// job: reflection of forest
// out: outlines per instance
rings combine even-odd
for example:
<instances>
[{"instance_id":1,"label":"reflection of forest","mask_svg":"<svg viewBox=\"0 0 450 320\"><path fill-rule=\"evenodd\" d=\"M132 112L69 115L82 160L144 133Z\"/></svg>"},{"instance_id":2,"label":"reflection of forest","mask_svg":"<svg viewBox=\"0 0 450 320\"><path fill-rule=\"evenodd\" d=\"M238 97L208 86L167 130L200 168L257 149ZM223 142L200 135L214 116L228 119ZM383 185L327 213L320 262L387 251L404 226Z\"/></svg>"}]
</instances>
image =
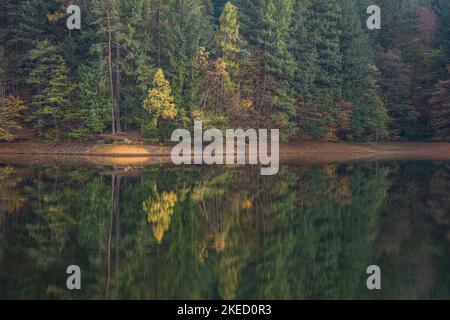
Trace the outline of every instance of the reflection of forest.
<instances>
[{"instance_id":1,"label":"reflection of forest","mask_svg":"<svg viewBox=\"0 0 450 320\"><path fill-rule=\"evenodd\" d=\"M82 298L179 299L238 298L270 299L349 298L430 298L449 297L450 281L446 273L450 259L450 196L448 189L450 178L450 164L419 162L407 162L387 165L372 163L315 167L285 167L277 177L261 177L258 168L228 169L223 167L193 168L148 167L142 174L130 174L117 168L69 170L61 167L13 168L0 168L0 298ZM383 272L383 291L376 293L367 291L365 269L372 264L381 265ZM65 268L72 263L82 268L82 292L70 292L65 289Z\"/></svg>"}]
</instances>

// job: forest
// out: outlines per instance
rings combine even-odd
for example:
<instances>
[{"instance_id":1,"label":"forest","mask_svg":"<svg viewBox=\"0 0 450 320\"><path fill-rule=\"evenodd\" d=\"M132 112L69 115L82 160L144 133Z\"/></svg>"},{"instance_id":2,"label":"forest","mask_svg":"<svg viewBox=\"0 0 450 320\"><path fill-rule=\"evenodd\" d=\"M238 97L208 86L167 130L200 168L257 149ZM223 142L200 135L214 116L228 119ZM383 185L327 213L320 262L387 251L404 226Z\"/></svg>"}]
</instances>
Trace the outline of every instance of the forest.
<instances>
[{"instance_id":1,"label":"forest","mask_svg":"<svg viewBox=\"0 0 450 320\"><path fill-rule=\"evenodd\" d=\"M9 142L24 139L60 141L88 141L103 135L117 136L123 133L135 133L150 143L165 142L175 128L192 128L194 120L201 120L209 128L280 128L282 140L311 139L334 141L430 141L450 139L450 0L119 0L1 0L0 5L0 141ZM374 3L381 8L381 30L369 30L366 25L368 7ZM70 4L81 8L81 30L69 30L66 25Z\"/></svg>"}]
</instances>

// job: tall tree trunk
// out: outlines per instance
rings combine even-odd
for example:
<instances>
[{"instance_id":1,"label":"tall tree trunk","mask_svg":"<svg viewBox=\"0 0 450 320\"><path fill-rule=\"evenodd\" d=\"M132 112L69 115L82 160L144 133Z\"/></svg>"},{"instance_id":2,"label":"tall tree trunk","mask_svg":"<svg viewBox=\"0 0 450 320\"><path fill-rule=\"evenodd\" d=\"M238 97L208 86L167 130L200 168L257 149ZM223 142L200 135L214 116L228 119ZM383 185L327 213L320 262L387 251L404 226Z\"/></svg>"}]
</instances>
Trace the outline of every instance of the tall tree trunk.
<instances>
[{"instance_id":1,"label":"tall tree trunk","mask_svg":"<svg viewBox=\"0 0 450 320\"><path fill-rule=\"evenodd\" d=\"M158 68L162 67L161 66L161 3L159 0L158 5L157 13L158 25Z\"/></svg>"},{"instance_id":2,"label":"tall tree trunk","mask_svg":"<svg viewBox=\"0 0 450 320\"><path fill-rule=\"evenodd\" d=\"M113 73L112 52L112 35L111 22L110 11L109 13L110 8L107 8L107 13L106 11L107 16L108 30L108 66L109 70L110 86L111 109L112 115L112 134L114 135L116 134L116 130L115 123L116 125L115 116L115 105L114 92Z\"/></svg>"},{"instance_id":3,"label":"tall tree trunk","mask_svg":"<svg viewBox=\"0 0 450 320\"><path fill-rule=\"evenodd\" d=\"M54 111L53 116L54 125L55 129L56 139L59 140L59 135L57 121L56 113Z\"/></svg>"},{"instance_id":4,"label":"tall tree trunk","mask_svg":"<svg viewBox=\"0 0 450 320\"><path fill-rule=\"evenodd\" d=\"M2 73L0 79L0 106L2 105L6 97L6 78L5 73Z\"/></svg>"},{"instance_id":5,"label":"tall tree trunk","mask_svg":"<svg viewBox=\"0 0 450 320\"><path fill-rule=\"evenodd\" d=\"M119 43L116 42L116 55L115 60L116 58L115 68L116 76L115 80L116 84L115 93L115 111L116 129L117 133L121 133L122 131L120 115L120 92L121 84L120 67L119 63L120 57L120 47Z\"/></svg>"}]
</instances>

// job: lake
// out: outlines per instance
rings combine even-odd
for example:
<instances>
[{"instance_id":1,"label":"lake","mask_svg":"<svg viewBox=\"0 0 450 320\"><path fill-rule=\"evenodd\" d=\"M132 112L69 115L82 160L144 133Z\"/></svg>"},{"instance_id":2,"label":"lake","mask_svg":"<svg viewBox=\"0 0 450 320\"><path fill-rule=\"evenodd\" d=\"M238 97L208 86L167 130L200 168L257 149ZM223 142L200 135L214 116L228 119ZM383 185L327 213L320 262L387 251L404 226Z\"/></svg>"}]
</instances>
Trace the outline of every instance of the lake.
<instances>
[{"instance_id":1,"label":"lake","mask_svg":"<svg viewBox=\"0 0 450 320\"><path fill-rule=\"evenodd\" d=\"M450 297L450 162L414 161L364 161L337 165L294 165L282 166L277 176L260 176L260 167L175 167L168 165L133 167L54 165L21 166L0 164L0 299L388 299L446 299ZM81 268L82 290L69 291L66 286L66 268L76 264ZM382 273L382 290L367 290L367 267L378 264Z\"/></svg>"}]
</instances>

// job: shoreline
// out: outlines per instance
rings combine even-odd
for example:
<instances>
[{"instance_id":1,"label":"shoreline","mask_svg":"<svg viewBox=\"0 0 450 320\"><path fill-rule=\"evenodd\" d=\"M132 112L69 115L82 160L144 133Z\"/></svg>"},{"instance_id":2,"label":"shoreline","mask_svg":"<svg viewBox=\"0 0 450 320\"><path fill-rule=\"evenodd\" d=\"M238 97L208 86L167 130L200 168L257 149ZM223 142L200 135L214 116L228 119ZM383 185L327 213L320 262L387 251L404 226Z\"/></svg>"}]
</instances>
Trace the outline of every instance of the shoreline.
<instances>
[{"instance_id":1,"label":"shoreline","mask_svg":"<svg viewBox=\"0 0 450 320\"><path fill-rule=\"evenodd\" d=\"M111 144L99 145L93 144L71 143L37 142L0 143L0 163L25 164L64 162L86 163L102 165L138 165L171 164L170 157L172 146L137 145ZM309 141L298 141L280 145L280 163L285 164L311 164L336 163L352 161L376 159L385 160L433 160L450 161L450 143L440 142L388 142L372 145L356 143Z\"/></svg>"}]
</instances>

